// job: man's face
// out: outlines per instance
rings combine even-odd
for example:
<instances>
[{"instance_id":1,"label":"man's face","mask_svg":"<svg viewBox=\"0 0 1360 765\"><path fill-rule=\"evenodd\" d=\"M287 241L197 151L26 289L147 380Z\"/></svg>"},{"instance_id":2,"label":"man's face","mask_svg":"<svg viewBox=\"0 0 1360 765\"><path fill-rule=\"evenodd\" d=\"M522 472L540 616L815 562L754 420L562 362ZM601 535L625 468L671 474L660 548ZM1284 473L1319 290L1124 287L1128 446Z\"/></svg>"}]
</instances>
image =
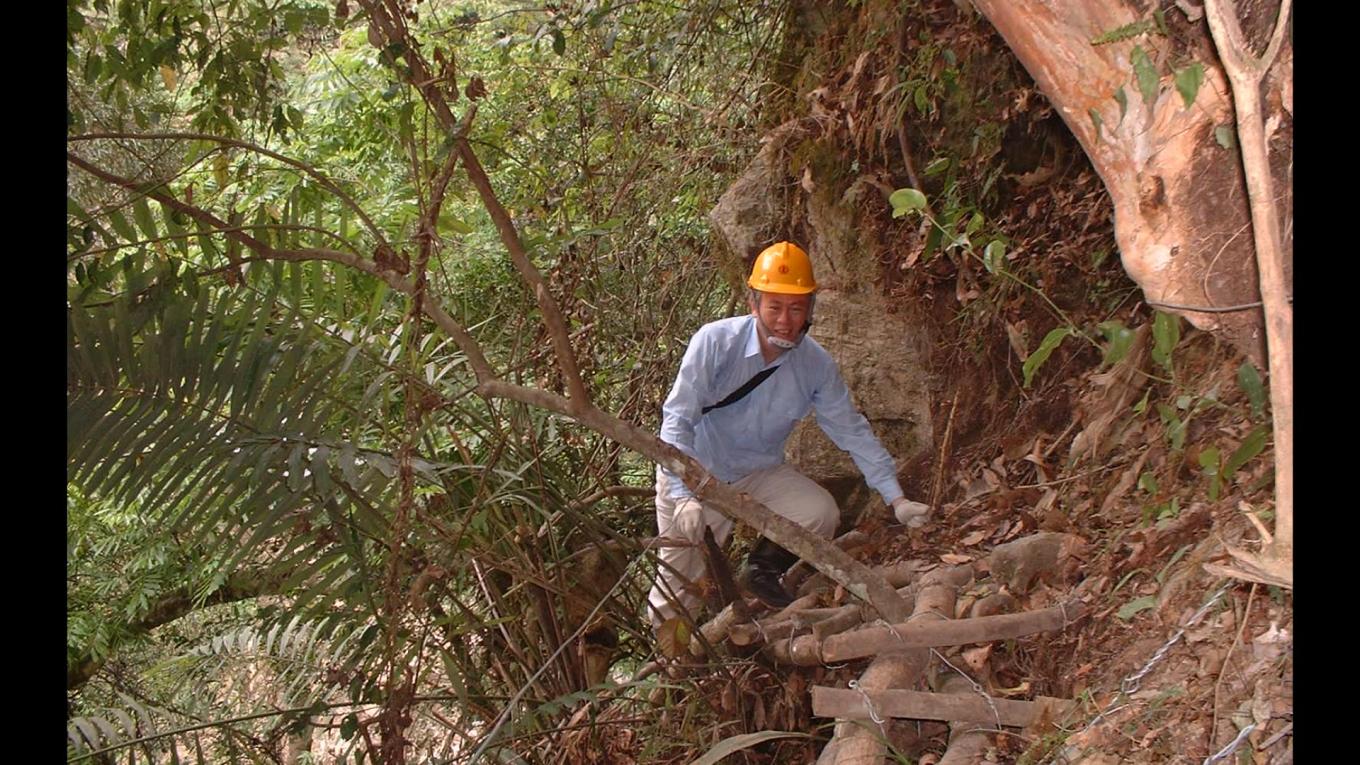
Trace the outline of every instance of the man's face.
<instances>
[{"instance_id":1,"label":"man's face","mask_svg":"<svg viewBox=\"0 0 1360 765\"><path fill-rule=\"evenodd\" d=\"M811 299L810 295L788 295L776 293L761 293L757 304L752 305L752 313L757 316L768 332L785 340L796 341L807 320Z\"/></svg>"}]
</instances>

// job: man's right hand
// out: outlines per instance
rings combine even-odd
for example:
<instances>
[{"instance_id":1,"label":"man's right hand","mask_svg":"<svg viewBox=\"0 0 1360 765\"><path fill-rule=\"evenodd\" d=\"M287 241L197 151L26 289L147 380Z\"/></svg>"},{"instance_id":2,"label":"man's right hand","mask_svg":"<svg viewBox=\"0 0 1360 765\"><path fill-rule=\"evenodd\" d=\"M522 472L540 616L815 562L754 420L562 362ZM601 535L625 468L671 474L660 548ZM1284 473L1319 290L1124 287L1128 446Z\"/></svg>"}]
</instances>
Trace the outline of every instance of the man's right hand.
<instances>
[{"instance_id":1,"label":"man's right hand","mask_svg":"<svg viewBox=\"0 0 1360 765\"><path fill-rule=\"evenodd\" d=\"M928 520L930 512L929 506L923 503L908 500L904 497L898 497L892 504L894 515L899 523L905 524L910 528L919 528Z\"/></svg>"}]
</instances>

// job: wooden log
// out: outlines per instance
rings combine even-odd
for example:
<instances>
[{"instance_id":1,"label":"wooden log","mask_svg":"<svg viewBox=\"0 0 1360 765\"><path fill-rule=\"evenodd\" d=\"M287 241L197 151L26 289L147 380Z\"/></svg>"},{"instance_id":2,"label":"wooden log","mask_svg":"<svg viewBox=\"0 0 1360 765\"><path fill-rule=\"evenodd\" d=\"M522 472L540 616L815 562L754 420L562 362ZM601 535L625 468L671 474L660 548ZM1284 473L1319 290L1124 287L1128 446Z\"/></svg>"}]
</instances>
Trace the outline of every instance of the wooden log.
<instances>
[{"instance_id":1,"label":"wooden log","mask_svg":"<svg viewBox=\"0 0 1360 765\"><path fill-rule=\"evenodd\" d=\"M1004 700L992 699L990 704L974 690L970 681L960 675L951 673L939 682L939 695L952 696L957 700L966 700L978 702L987 707L988 719L983 730L974 721L954 720L950 722L950 736L946 752L939 761L938 765L982 765L987 750L992 744L993 734L987 730L998 724L997 719L1001 712L999 702ZM1033 703L1041 710L1045 709L1043 704L1034 702L1009 702L1022 704Z\"/></svg>"},{"instance_id":2,"label":"wooden log","mask_svg":"<svg viewBox=\"0 0 1360 765\"><path fill-rule=\"evenodd\" d=\"M941 620L933 622L911 621L891 626L872 627L834 635L820 641L814 634L795 638L792 645L782 652L791 658L797 656L806 661L819 656L824 663L837 663L898 650L983 643L1020 637L1032 634L1060 629L1075 621L1085 613L1085 605L1078 600L1061 606L1055 606L1040 610L956 620ZM783 660L777 652L776 659Z\"/></svg>"},{"instance_id":3,"label":"wooden log","mask_svg":"<svg viewBox=\"0 0 1360 765\"><path fill-rule=\"evenodd\" d=\"M870 569L882 576L892 587L900 588L909 584L919 578L922 568L929 565L920 561L908 560L877 567ZM791 591L796 586L800 595L812 593L827 589L833 584L831 580L823 575L819 574L808 578L804 582L800 577L801 584L791 584L787 575L785 579L785 584Z\"/></svg>"},{"instance_id":4,"label":"wooden log","mask_svg":"<svg viewBox=\"0 0 1360 765\"><path fill-rule=\"evenodd\" d=\"M958 566L928 572L921 579L912 618L924 620L946 620L953 612L958 588L973 580L970 567ZM925 647L895 651L877 657L858 680L858 686L867 691L874 691L905 687L915 682L928 664L929 652ZM838 722L833 742L836 748L833 762L837 765L882 765L886 751L885 732L879 725L844 720ZM790 660L802 656L790 644Z\"/></svg>"},{"instance_id":5,"label":"wooden log","mask_svg":"<svg viewBox=\"0 0 1360 765\"><path fill-rule=\"evenodd\" d=\"M805 561L800 560L785 574L784 585L791 591L797 591L801 584L813 574L816 573L814 568ZM866 544L870 541L870 537L862 531L856 529L848 532L833 540L832 544L849 553Z\"/></svg>"},{"instance_id":6,"label":"wooden log","mask_svg":"<svg viewBox=\"0 0 1360 765\"><path fill-rule=\"evenodd\" d=\"M701 627L700 632L703 640L690 640L689 645L690 654L696 657L703 657L706 652L705 645L716 645L726 640L731 629L749 620L749 614L743 601L739 599L724 608L719 614Z\"/></svg>"},{"instance_id":7,"label":"wooden log","mask_svg":"<svg viewBox=\"0 0 1360 765\"><path fill-rule=\"evenodd\" d=\"M819 625L833 620L837 624L847 624L841 629L847 629L864 621L864 608L857 604L849 604L843 607L806 609L786 618L775 617L745 624L734 625L729 635L730 642L740 646L756 645L766 641L787 638L797 626L811 627L816 635ZM833 630L824 634L833 634L841 630Z\"/></svg>"},{"instance_id":8,"label":"wooden log","mask_svg":"<svg viewBox=\"0 0 1360 765\"><path fill-rule=\"evenodd\" d=\"M1038 697L1032 701L992 698L997 714L993 716L992 707L982 696L975 693L963 678L957 678L963 683L961 692L932 693L899 689L857 690L819 686L812 687L812 715L819 717L859 720L871 719L869 708L865 704L866 695L880 718L899 718L995 725L998 715L1003 726L1025 728L1046 713L1053 719L1059 719L1075 707L1075 702L1051 697Z\"/></svg>"},{"instance_id":9,"label":"wooden log","mask_svg":"<svg viewBox=\"0 0 1360 765\"><path fill-rule=\"evenodd\" d=\"M1014 598L1008 593L995 593L982 598L974 603L969 614L971 618L976 618L1012 612L1018 604Z\"/></svg>"},{"instance_id":10,"label":"wooden log","mask_svg":"<svg viewBox=\"0 0 1360 765\"><path fill-rule=\"evenodd\" d=\"M821 641L825 641L829 637L846 631L864 622L862 610L859 606L848 606L838 614L832 615L812 623L812 636Z\"/></svg>"}]
</instances>

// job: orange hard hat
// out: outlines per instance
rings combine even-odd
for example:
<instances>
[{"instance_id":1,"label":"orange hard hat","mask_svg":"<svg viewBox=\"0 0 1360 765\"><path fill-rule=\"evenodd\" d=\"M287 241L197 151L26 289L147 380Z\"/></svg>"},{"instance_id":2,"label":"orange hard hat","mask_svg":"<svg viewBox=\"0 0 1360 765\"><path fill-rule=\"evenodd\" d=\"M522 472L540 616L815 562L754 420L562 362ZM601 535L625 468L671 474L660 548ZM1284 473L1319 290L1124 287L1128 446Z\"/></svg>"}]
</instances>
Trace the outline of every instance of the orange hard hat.
<instances>
[{"instance_id":1,"label":"orange hard hat","mask_svg":"<svg viewBox=\"0 0 1360 765\"><path fill-rule=\"evenodd\" d=\"M798 295L814 293L817 288L809 257L803 249L791 242L783 241L767 247L756 257L748 283L750 288L763 292Z\"/></svg>"}]
</instances>

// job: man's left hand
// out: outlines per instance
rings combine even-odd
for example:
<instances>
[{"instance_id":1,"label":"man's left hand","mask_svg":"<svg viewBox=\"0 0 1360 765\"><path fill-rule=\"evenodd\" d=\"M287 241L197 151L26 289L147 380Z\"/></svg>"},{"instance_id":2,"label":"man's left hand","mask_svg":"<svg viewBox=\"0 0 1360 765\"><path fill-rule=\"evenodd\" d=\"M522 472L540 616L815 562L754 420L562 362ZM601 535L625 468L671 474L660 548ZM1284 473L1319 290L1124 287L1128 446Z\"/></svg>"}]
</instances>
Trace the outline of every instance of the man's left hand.
<instances>
[{"instance_id":1,"label":"man's left hand","mask_svg":"<svg viewBox=\"0 0 1360 765\"><path fill-rule=\"evenodd\" d=\"M898 522L906 525L910 528L920 528L928 519L930 512L929 506L923 503L908 500L904 497L900 497L892 502L893 513Z\"/></svg>"}]
</instances>

